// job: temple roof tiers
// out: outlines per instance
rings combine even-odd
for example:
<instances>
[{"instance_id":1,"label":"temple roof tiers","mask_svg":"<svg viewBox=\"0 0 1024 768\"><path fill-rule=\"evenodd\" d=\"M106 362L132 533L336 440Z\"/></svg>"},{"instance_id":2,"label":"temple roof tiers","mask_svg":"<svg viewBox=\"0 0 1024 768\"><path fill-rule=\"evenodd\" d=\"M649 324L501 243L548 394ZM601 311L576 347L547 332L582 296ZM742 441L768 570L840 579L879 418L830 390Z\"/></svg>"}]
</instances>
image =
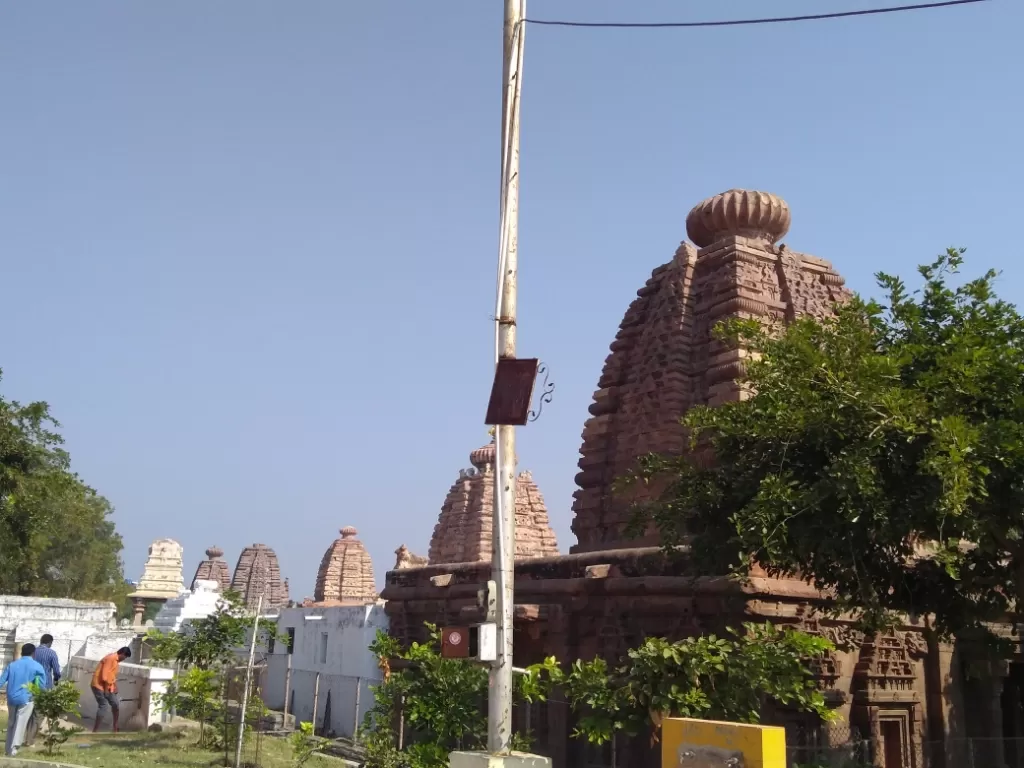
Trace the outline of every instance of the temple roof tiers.
<instances>
[{"instance_id":1,"label":"temple roof tiers","mask_svg":"<svg viewBox=\"0 0 1024 768\"><path fill-rule=\"evenodd\" d=\"M460 471L459 477L449 490L431 540L428 558L430 564L487 561L491 560L492 544L492 527L495 468L495 446L492 442L470 453L471 468ZM516 476L516 516L515 558L554 556L558 554L557 542L549 521L547 510L541 493L529 472L525 471Z\"/></svg>"}]
</instances>

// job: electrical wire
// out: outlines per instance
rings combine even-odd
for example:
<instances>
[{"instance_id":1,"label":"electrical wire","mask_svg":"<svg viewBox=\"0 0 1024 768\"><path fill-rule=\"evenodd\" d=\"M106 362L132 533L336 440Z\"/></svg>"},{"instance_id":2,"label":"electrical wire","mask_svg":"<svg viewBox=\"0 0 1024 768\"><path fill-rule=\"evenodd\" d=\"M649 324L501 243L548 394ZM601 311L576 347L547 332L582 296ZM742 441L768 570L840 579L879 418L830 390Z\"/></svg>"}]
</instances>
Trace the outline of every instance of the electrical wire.
<instances>
[{"instance_id":1,"label":"electrical wire","mask_svg":"<svg viewBox=\"0 0 1024 768\"><path fill-rule=\"evenodd\" d=\"M931 9L987 2L989 0L944 0L946 1L851 11L779 17L693 22L590 22L526 18L525 23L544 26L603 28L687 28L737 26L796 22L864 16Z\"/></svg>"}]
</instances>

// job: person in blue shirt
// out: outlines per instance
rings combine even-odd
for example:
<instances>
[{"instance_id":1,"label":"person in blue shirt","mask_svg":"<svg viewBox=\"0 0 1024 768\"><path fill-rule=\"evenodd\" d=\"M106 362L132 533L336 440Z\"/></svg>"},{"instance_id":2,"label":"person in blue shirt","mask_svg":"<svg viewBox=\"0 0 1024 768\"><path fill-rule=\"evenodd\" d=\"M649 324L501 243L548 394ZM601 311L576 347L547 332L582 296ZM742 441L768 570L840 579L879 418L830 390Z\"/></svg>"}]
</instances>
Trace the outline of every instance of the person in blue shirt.
<instances>
[{"instance_id":1,"label":"person in blue shirt","mask_svg":"<svg viewBox=\"0 0 1024 768\"><path fill-rule=\"evenodd\" d=\"M59 659L57 653L52 649L53 637L49 634L45 634L41 637L40 644L35 651L33 657L43 668L46 674L46 678L43 689L51 689L61 680L61 669Z\"/></svg>"},{"instance_id":2,"label":"person in blue shirt","mask_svg":"<svg viewBox=\"0 0 1024 768\"><path fill-rule=\"evenodd\" d=\"M61 680L61 669L59 659L56 652L52 649L53 637L49 633L42 635L39 645L36 649L33 658L43 667L46 677L42 686L46 690L53 688ZM33 710L27 726L23 746L32 747L38 732L38 722L37 713Z\"/></svg>"},{"instance_id":3,"label":"person in blue shirt","mask_svg":"<svg viewBox=\"0 0 1024 768\"><path fill-rule=\"evenodd\" d=\"M34 644L26 643L22 648L21 658L9 664L0 676L0 689L6 686L9 715L5 752L7 756L15 756L24 742L27 725L34 708L34 701L27 686L33 682L41 686L45 683L46 675L43 667L32 657L36 649Z\"/></svg>"}]
</instances>

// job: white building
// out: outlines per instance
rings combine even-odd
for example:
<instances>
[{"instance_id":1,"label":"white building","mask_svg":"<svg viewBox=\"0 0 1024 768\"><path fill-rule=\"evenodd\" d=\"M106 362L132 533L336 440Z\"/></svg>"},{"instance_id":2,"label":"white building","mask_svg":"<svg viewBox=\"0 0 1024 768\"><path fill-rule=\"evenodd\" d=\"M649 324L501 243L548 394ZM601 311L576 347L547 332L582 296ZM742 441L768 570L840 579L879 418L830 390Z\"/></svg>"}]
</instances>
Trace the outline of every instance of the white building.
<instances>
[{"instance_id":1,"label":"white building","mask_svg":"<svg viewBox=\"0 0 1024 768\"><path fill-rule=\"evenodd\" d=\"M358 606L303 607L282 609L277 619L277 635L292 638L290 643L274 642L267 655L267 671L262 694L265 703L271 710L284 711L287 692L288 713L294 715L297 722L314 722L313 708L316 697L316 726L319 733L351 737L356 726L373 704L373 694L369 687L381 681L381 672L369 647L379 630L387 631L388 622L381 603Z\"/></svg>"},{"instance_id":2,"label":"white building","mask_svg":"<svg viewBox=\"0 0 1024 768\"><path fill-rule=\"evenodd\" d=\"M162 632L179 632L183 624L191 620L204 619L216 612L221 601L221 596L216 582L208 580L196 580L192 590L184 590L176 597L163 604L153 623L154 628Z\"/></svg>"}]
</instances>

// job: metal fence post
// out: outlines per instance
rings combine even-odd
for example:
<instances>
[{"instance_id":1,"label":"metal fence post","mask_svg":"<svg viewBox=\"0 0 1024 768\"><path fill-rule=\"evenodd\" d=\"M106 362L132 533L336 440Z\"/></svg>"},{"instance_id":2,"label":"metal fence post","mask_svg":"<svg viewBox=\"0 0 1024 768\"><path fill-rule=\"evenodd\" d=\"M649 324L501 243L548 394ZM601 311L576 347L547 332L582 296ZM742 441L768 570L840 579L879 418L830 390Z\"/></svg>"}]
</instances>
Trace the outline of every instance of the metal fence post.
<instances>
[{"instance_id":1,"label":"metal fence post","mask_svg":"<svg viewBox=\"0 0 1024 768\"><path fill-rule=\"evenodd\" d=\"M357 676L356 681L354 716L353 729L352 736L353 742L358 742L358 737L360 721L360 709L361 687L361 677Z\"/></svg>"},{"instance_id":2,"label":"metal fence post","mask_svg":"<svg viewBox=\"0 0 1024 768\"><path fill-rule=\"evenodd\" d=\"M312 719L313 731L315 736L317 732L317 718L318 702L321 672L317 672L315 678Z\"/></svg>"},{"instance_id":3,"label":"metal fence post","mask_svg":"<svg viewBox=\"0 0 1024 768\"><path fill-rule=\"evenodd\" d=\"M401 695L399 703L399 719L397 741L398 741L397 746L398 751L402 751L404 747L404 704L405 700L404 695Z\"/></svg>"},{"instance_id":4,"label":"metal fence post","mask_svg":"<svg viewBox=\"0 0 1024 768\"><path fill-rule=\"evenodd\" d=\"M290 694L292 670L292 656L290 652L287 656L287 663L285 675L284 691L283 722L284 727L287 728L287 720L289 713Z\"/></svg>"}]
</instances>

